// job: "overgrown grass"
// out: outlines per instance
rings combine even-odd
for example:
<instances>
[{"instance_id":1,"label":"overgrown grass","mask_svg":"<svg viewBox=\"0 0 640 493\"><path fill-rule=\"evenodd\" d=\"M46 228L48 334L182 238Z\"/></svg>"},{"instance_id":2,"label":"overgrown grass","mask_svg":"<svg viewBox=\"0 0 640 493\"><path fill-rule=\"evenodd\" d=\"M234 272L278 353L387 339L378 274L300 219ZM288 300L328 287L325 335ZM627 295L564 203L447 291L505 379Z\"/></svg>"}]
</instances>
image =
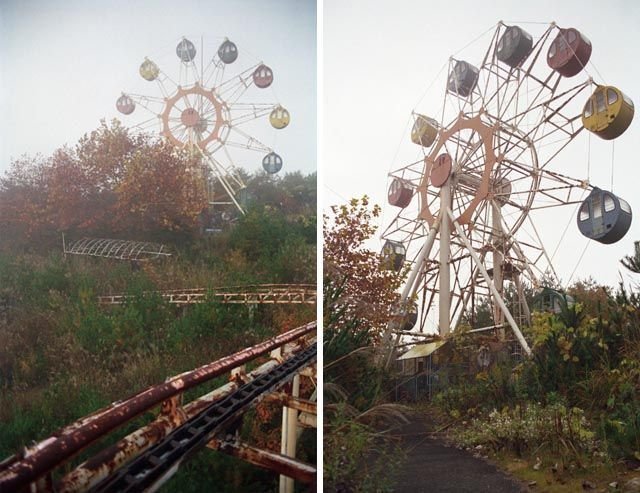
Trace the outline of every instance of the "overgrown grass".
<instances>
[{"instance_id":1,"label":"overgrown grass","mask_svg":"<svg viewBox=\"0 0 640 493\"><path fill-rule=\"evenodd\" d=\"M161 289L185 287L209 287L239 284L243 278L221 259L200 259L195 264L185 259L174 259L161 266L149 265L134 271L129 265L103 259L26 255L10 256L0 255L0 303L6 308L7 320L0 320L0 459L18 452L26 445L45 438L58 429L112 402L129 396L172 375L189 370L256 343L280 331L284 324L287 329L307 322L315 316L313 307L294 308L262 305L252 306L220 304L213 296L201 304L184 307L171 306L156 292ZM166 491L245 491L254 487L261 491L275 481L275 476L209 450L184 468L168 487ZM98 306L97 295L126 292L129 296L123 306ZM109 444L153 418L151 413L124 427L103 443ZM186 394L186 402L226 382L226 375ZM274 281L250 269L250 264L242 260L249 275L243 279L255 283ZM98 449L93 446L73 462L76 463Z\"/></svg>"}]
</instances>

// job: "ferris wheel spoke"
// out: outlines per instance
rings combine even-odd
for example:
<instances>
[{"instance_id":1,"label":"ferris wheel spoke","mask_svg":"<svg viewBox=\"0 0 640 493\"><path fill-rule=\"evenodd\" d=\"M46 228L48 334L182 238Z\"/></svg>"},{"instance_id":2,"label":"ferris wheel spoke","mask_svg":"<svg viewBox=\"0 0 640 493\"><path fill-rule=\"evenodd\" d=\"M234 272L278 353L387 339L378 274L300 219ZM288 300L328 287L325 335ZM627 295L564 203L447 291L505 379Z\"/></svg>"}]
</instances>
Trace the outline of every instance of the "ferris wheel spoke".
<instances>
[{"instance_id":1,"label":"ferris wheel spoke","mask_svg":"<svg viewBox=\"0 0 640 493\"><path fill-rule=\"evenodd\" d=\"M458 166L459 170L471 175L476 174L480 176L483 174L486 162L486 158L485 153L483 148L480 143L480 146L474 150L472 150L470 154L465 155L461 161Z\"/></svg>"},{"instance_id":2,"label":"ferris wheel spoke","mask_svg":"<svg viewBox=\"0 0 640 493\"><path fill-rule=\"evenodd\" d=\"M255 138L240 129L236 127L229 127L231 131L236 133L244 139L246 143L242 144L243 143L227 141L227 144L235 147L239 147L252 150L270 153L273 150Z\"/></svg>"},{"instance_id":3,"label":"ferris wheel spoke","mask_svg":"<svg viewBox=\"0 0 640 493\"><path fill-rule=\"evenodd\" d=\"M540 102L528 110L531 111L537 110L541 111L543 116L540 120L525 136L529 137L536 134L537 130L545 124L550 124L555 126L556 128L564 130L564 128L567 124L576 120L579 116L566 116L561 112L573 99L589 86L589 81L586 81L562 92L561 94L555 95L551 98ZM518 118L523 118L527 112L520 115L516 115L516 122L519 122ZM574 132L566 132L571 136ZM558 120L557 124L555 120Z\"/></svg>"},{"instance_id":4,"label":"ferris wheel spoke","mask_svg":"<svg viewBox=\"0 0 640 493\"><path fill-rule=\"evenodd\" d=\"M233 105L230 108L231 119L230 120L231 125L238 125L267 115L271 113L275 107L273 104L253 104L240 107Z\"/></svg>"},{"instance_id":5,"label":"ferris wheel spoke","mask_svg":"<svg viewBox=\"0 0 640 493\"><path fill-rule=\"evenodd\" d=\"M424 162L420 161L421 166L418 170L416 167L406 167L389 173L388 177L393 179L395 178L402 182L409 184L413 189L418 187L422 178L422 171L423 163Z\"/></svg>"},{"instance_id":6,"label":"ferris wheel spoke","mask_svg":"<svg viewBox=\"0 0 640 493\"><path fill-rule=\"evenodd\" d=\"M541 268L537 265L539 260L544 256L541 250L535 259L530 259L524 252L523 247L518 239L514 238L511 238L510 247L513 250L516 257L520 262L524 269L529 275L529 279L535 287L539 285L538 278L544 276L544 273ZM538 274L534 273L534 268L538 270Z\"/></svg>"},{"instance_id":7,"label":"ferris wheel spoke","mask_svg":"<svg viewBox=\"0 0 640 493\"><path fill-rule=\"evenodd\" d=\"M207 67L204 78L207 86L211 86L217 88L224 78L224 74L226 66L222 61L215 58L213 58Z\"/></svg>"},{"instance_id":8,"label":"ferris wheel spoke","mask_svg":"<svg viewBox=\"0 0 640 493\"><path fill-rule=\"evenodd\" d=\"M236 197L237 192L245 186L243 186L234 188L233 184L228 181L229 174L223 165L209 154L205 154L197 145L196 147L203 159L209 163L209 167L215 177L226 192L229 198L236 207L243 214L244 210L239 203Z\"/></svg>"},{"instance_id":9,"label":"ferris wheel spoke","mask_svg":"<svg viewBox=\"0 0 640 493\"><path fill-rule=\"evenodd\" d=\"M201 113L200 113L203 118L210 119L215 119L217 115L218 111L215 107L215 106L209 103L210 104L207 104L205 108L204 107Z\"/></svg>"},{"instance_id":10,"label":"ferris wheel spoke","mask_svg":"<svg viewBox=\"0 0 640 493\"><path fill-rule=\"evenodd\" d=\"M251 79L251 83L247 84L237 85L233 91L230 90L224 95L231 105L232 104L240 99L245 93L249 88L253 82L253 79Z\"/></svg>"},{"instance_id":11,"label":"ferris wheel spoke","mask_svg":"<svg viewBox=\"0 0 640 493\"><path fill-rule=\"evenodd\" d=\"M221 82L217 87L219 94L224 97L226 101L232 102L232 100L229 96L234 93L240 88L244 88L243 90L253 84L253 74L260 64L255 64L255 65L247 69L230 79Z\"/></svg>"},{"instance_id":12,"label":"ferris wheel spoke","mask_svg":"<svg viewBox=\"0 0 640 493\"><path fill-rule=\"evenodd\" d=\"M196 59L194 59L187 63L185 68L186 68L187 75L188 77L187 81L192 80L198 81L198 82L202 80L196 64L194 60ZM189 70L191 70L191 74L188 74Z\"/></svg>"},{"instance_id":13,"label":"ferris wheel spoke","mask_svg":"<svg viewBox=\"0 0 640 493\"><path fill-rule=\"evenodd\" d=\"M151 103L164 104L164 98L157 97L132 93L126 93L126 95L130 97L138 104L143 104L143 103L147 104Z\"/></svg>"},{"instance_id":14,"label":"ferris wheel spoke","mask_svg":"<svg viewBox=\"0 0 640 493\"><path fill-rule=\"evenodd\" d=\"M566 186L561 186L550 188L542 188L536 191L542 196L550 199L549 203L540 202L540 205L533 206L529 210L536 210L554 207L570 205L582 202L580 199L571 199L572 192L576 190L575 186L568 185ZM562 197L554 194L554 193L564 192Z\"/></svg>"},{"instance_id":15,"label":"ferris wheel spoke","mask_svg":"<svg viewBox=\"0 0 640 493\"><path fill-rule=\"evenodd\" d=\"M141 107L145 110L152 114L157 116L161 110L161 105L156 109L153 108L152 105L157 103L156 99L150 97L133 94L127 94L135 103L137 105Z\"/></svg>"},{"instance_id":16,"label":"ferris wheel spoke","mask_svg":"<svg viewBox=\"0 0 640 493\"><path fill-rule=\"evenodd\" d=\"M215 69L215 67L219 64L225 65L219 60L216 61L217 57L212 57L209 61L206 66L203 67L202 70L201 84L204 86L210 86L209 82L210 72ZM215 83L213 86L215 87Z\"/></svg>"},{"instance_id":17,"label":"ferris wheel spoke","mask_svg":"<svg viewBox=\"0 0 640 493\"><path fill-rule=\"evenodd\" d=\"M192 103L189 99L187 95L183 95L181 99L180 100L184 105L186 109L194 109L194 105Z\"/></svg>"},{"instance_id":18,"label":"ferris wheel spoke","mask_svg":"<svg viewBox=\"0 0 640 493\"><path fill-rule=\"evenodd\" d=\"M164 72L159 68L159 75L155 78L156 84L164 98L168 98L170 93L174 90L168 91L164 83L167 81L173 85L175 91L179 85Z\"/></svg>"},{"instance_id":19,"label":"ferris wheel spoke","mask_svg":"<svg viewBox=\"0 0 640 493\"><path fill-rule=\"evenodd\" d=\"M501 82L497 87L494 94L485 107L489 107L493 99L495 99L495 113L497 116L497 121L504 121L508 119L507 115L512 108L512 104L517 103L515 96L517 93L513 86L521 82L518 80L511 79L513 72L510 72L506 79Z\"/></svg>"},{"instance_id":20,"label":"ferris wheel spoke","mask_svg":"<svg viewBox=\"0 0 640 493\"><path fill-rule=\"evenodd\" d=\"M229 164L225 169L231 178L235 182L238 187L244 187L244 184L239 174L237 166L236 166L232 157L227 147L222 147L223 151L228 160Z\"/></svg>"},{"instance_id":21,"label":"ferris wheel spoke","mask_svg":"<svg viewBox=\"0 0 640 493\"><path fill-rule=\"evenodd\" d=\"M248 87L253 83L253 79L252 75L257 65L253 67L245 70L239 74L233 76L232 78L221 81L216 87L217 92L228 101L228 95L233 93L238 90L239 87Z\"/></svg>"},{"instance_id":22,"label":"ferris wheel spoke","mask_svg":"<svg viewBox=\"0 0 640 493\"><path fill-rule=\"evenodd\" d=\"M427 235L422 225L411 218L403 217L402 215L398 215L389 225L383 233L381 237L386 238L394 236L400 236L403 242L415 241Z\"/></svg>"},{"instance_id":23,"label":"ferris wheel spoke","mask_svg":"<svg viewBox=\"0 0 640 493\"><path fill-rule=\"evenodd\" d=\"M170 133L179 141L183 144L187 143L187 133L188 129L181 124L179 124L174 127L169 129Z\"/></svg>"},{"instance_id":24,"label":"ferris wheel spoke","mask_svg":"<svg viewBox=\"0 0 640 493\"><path fill-rule=\"evenodd\" d=\"M485 86L482 92L483 95L482 100L482 107L489 110L494 104L496 114L501 115L501 108L504 103L502 97L507 90L511 81L507 78L502 78L492 71L491 67L483 67L481 69L481 73L485 74ZM495 87L489 89L490 83L495 83ZM489 96L485 96L486 93Z\"/></svg>"},{"instance_id":25,"label":"ferris wheel spoke","mask_svg":"<svg viewBox=\"0 0 640 493\"><path fill-rule=\"evenodd\" d=\"M157 125L159 121L157 116L154 116L146 120L131 127L131 129L135 129L139 131L143 131Z\"/></svg>"},{"instance_id":26,"label":"ferris wheel spoke","mask_svg":"<svg viewBox=\"0 0 640 493\"><path fill-rule=\"evenodd\" d=\"M216 169L221 176L224 176L227 183L232 189L234 193L246 187L237 169L231 164L225 165L220 161L215 159L211 156L209 156L210 161L214 163Z\"/></svg>"}]
</instances>

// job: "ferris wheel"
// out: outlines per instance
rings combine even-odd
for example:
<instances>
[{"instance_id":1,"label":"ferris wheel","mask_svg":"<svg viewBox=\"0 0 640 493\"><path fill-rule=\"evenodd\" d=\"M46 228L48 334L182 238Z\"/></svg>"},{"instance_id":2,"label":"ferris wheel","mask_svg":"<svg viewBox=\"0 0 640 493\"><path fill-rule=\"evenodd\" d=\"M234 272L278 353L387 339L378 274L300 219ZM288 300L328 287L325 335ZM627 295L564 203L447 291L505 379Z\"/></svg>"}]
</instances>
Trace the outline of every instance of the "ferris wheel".
<instances>
[{"instance_id":1,"label":"ferris wheel","mask_svg":"<svg viewBox=\"0 0 640 493\"><path fill-rule=\"evenodd\" d=\"M629 204L620 197L593 185L586 179L571 178L558 164L558 157L584 129L605 140L617 139L630 125L634 112L633 102L618 88L595 83L587 68L593 48L589 39L575 28L562 28L552 23L537 38L520 27L499 22L483 57L478 60L449 59L442 109L429 115L414 112L411 139L419 158L391 172L387 199L396 212L382 236L389 268L399 270L408 264L409 274L401 296L403 318L419 321L419 328L445 336L465 318L473 322L474 309L484 300L490 302L494 324L486 329L511 329L526 354L531 351L519 328L530 322L530 311L524 295L525 286L539 287L541 278L555 272L538 230L535 212L575 203L579 233L605 245L620 240L630 228L632 213ZM402 335L410 333L397 321L389 325L385 339L393 349Z\"/></svg>"},{"instance_id":2,"label":"ferris wheel","mask_svg":"<svg viewBox=\"0 0 640 493\"><path fill-rule=\"evenodd\" d=\"M240 51L235 43L226 38L219 44L212 57L205 59L202 46L199 53L192 41L183 37L176 46L177 75L163 71L154 60L146 57L139 67L139 75L147 82L154 83L159 94L155 96L123 92L116 102L117 111L125 115L131 115L139 105L151 117L133 127L142 130L158 126L160 135L177 148L185 149L200 159L203 184L205 184L210 207L221 209L222 218L230 218L235 210L244 214L240 195L245 186L237 164L237 152L252 151L262 154L262 166L267 173L276 174L283 166L283 158L251 133L258 129L250 122L268 117L270 125L278 131L287 127L290 121L289 111L279 103L267 102L255 93L269 88L274 80L274 71L262 61L229 73L228 65L240 65ZM253 102L245 101L250 96Z\"/></svg>"}]
</instances>

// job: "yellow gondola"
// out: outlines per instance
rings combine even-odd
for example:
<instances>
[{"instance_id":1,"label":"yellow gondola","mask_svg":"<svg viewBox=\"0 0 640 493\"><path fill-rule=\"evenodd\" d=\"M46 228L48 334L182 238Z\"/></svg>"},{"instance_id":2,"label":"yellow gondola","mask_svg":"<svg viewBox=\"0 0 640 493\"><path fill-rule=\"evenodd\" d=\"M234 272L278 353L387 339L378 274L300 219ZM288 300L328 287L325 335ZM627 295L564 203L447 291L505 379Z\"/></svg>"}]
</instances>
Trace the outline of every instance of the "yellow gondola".
<instances>
[{"instance_id":1,"label":"yellow gondola","mask_svg":"<svg viewBox=\"0 0 640 493\"><path fill-rule=\"evenodd\" d=\"M599 86L589 99L584 108L582 115L582 122L584 127L589 131L606 140L610 140L618 137L629 127L634 115L634 105L630 98L613 86Z\"/></svg>"},{"instance_id":2,"label":"yellow gondola","mask_svg":"<svg viewBox=\"0 0 640 493\"><path fill-rule=\"evenodd\" d=\"M283 106L278 106L272 110L269 117L270 123L274 128L278 129L282 129L286 127L290 121L290 116L289 112Z\"/></svg>"},{"instance_id":3,"label":"yellow gondola","mask_svg":"<svg viewBox=\"0 0 640 493\"><path fill-rule=\"evenodd\" d=\"M159 67L152 61L146 58L141 65L139 70L140 74L145 80L149 81L153 81L158 77L159 73Z\"/></svg>"},{"instance_id":4,"label":"yellow gondola","mask_svg":"<svg viewBox=\"0 0 640 493\"><path fill-rule=\"evenodd\" d=\"M426 147L428 147L432 145L436 138L438 133L438 123L433 119L416 113L416 118L411 133L411 139L413 143Z\"/></svg>"}]
</instances>

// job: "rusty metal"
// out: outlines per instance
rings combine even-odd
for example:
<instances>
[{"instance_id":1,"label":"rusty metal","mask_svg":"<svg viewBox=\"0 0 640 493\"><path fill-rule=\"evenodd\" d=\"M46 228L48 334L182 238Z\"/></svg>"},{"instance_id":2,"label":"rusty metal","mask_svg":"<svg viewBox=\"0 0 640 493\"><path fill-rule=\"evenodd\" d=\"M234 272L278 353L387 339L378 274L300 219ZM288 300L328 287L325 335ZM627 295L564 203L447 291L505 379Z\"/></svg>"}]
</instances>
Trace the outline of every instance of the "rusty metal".
<instances>
[{"instance_id":1,"label":"rusty metal","mask_svg":"<svg viewBox=\"0 0 640 493\"><path fill-rule=\"evenodd\" d=\"M0 470L0 491L15 491L31 483L99 438L135 417L168 399L211 379L287 343L302 337L316 330L318 324L314 321L229 356L225 357L194 370L180 374L159 385L153 386L123 401L118 402L64 429L36 445L35 450L27 456L9 464L5 469Z\"/></svg>"},{"instance_id":2,"label":"rusty metal","mask_svg":"<svg viewBox=\"0 0 640 493\"><path fill-rule=\"evenodd\" d=\"M317 380L317 367L314 365L303 369L300 373L300 375L303 376L307 377L313 380Z\"/></svg>"},{"instance_id":3,"label":"rusty metal","mask_svg":"<svg viewBox=\"0 0 640 493\"><path fill-rule=\"evenodd\" d=\"M276 367L266 375L241 386L238 390L218 402L212 403L203 411L187 421L160 442L135 458L96 486L92 491L103 492L120 491L125 488L129 491L155 490L165 482L175 473L184 459L203 447L218 434L229 431L243 414L270 393L280 388L294 377L300 368L313 363L317 356L317 344L313 343Z\"/></svg>"},{"instance_id":4,"label":"rusty metal","mask_svg":"<svg viewBox=\"0 0 640 493\"><path fill-rule=\"evenodd\" d=\"M257 285L222 287L208 289L204 288L197 288L151 292L148 294L159 294L167 303L181 305L202 303L212 298L221 303L232 304L316 304L317 300L316 286L308 284L265 284ZM99 296L97 301L101 304L111 305L122 304L134 297L124 294L109 295Z\"/></svg>"},{"instance_id":5,"label":"rusty metal","mask_svg":"<svg viewBox=\"0 0 640 493\"><path fill-rule=\"evenodd\" d=\"M259 467L273 471L307 484L316 482L317 474L317 469L313 466L280 454L270 451L257 448L241 442L232 442L228 441L212 440L208 445L209 448L223 452L229 455L243 460Z\"/></svg>"},{"instance_id":6,"label":"rusty metal","mask_svg":"<svg viewBox=\"0 0 640 493\"><path fill-rule=\"evenodd\" d=\"M312 428L317 428L317 417L315 414L311 414L303 412L299 414L298 419L300 425L305 427Z\"/></svg>"},{"instance_id":7,"label":"rusty metal","mask_svg":"<svg viewBox=\"0 0 640 493\"><path fill-rule=\"evenodd\" d=\"M178 405L178 395L162 403L161 416L144 427L137 430L83 463L62 478L57 485L57 492L62 493L75 493L89 489L97 484L135 456L143 452L166 436L174 429L188 419L202 412L208 405L225 397L239 388L239 386L267 373L275 368L281 361L271 359L247 374L242 374L241 378L233 379L228 383L194 400L182 407ZM298 344L293 343L285 344L283 351L286 358L301 349L304 345L300 340ZM179 419L171 419L174 415L179 415Z\"/></svg>"},{"instance_id":8,"label":"rusty metal","mask_svg":"<svg viewBox=\"0 0 640 493\"><path fill-rule=\"evenodd\" d=\"M129 460L158 442L166 436L174 429L188 419L196 415L212 403L230 394L238 388L239 383L234 380L191 402L182 408L174 408L173 404L167 404L168 401L163 402L163 409L168 410L154 421L130 434L80 465L74 470L63 477L57 485L59 493L69 493L83 491L97 484ZM250 380L271 370L279 363L271 359L249 374L246 379ZM172 419L172 413L179 414L182 419L178 420Z\"/></svg>"},{"instance_id":9,"label":"rusty metal","mask_svg":"<svg viewBox=\"0 0 640 493\"><path fill-rule=\"evenodd\" d=\"M317 406L315 402L297 397L293 397L293 396L284 392L272 393L268 398L268 400L273 400L284 406L303 412L314 415L317 414Z\"/></svg>"}]
</instances>

